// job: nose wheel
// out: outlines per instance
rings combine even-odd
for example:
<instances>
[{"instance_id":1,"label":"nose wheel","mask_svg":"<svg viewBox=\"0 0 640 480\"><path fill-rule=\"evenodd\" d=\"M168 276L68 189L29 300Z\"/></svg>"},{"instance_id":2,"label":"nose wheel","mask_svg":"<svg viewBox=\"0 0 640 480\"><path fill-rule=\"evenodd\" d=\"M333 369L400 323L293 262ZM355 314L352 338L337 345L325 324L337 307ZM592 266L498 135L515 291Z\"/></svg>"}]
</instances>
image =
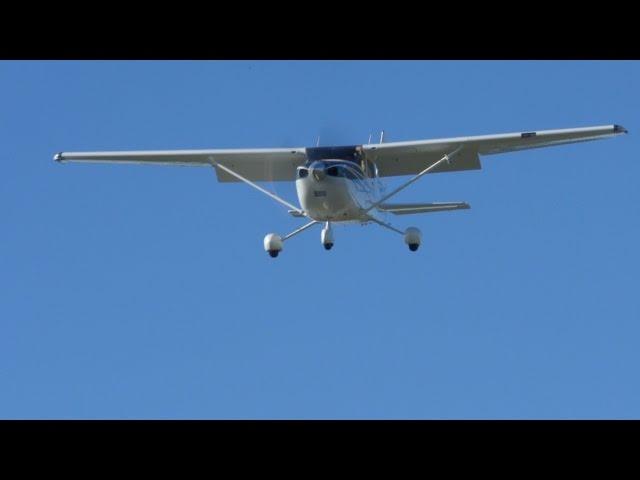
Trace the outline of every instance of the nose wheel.
<instances>
[{"instance_id":1,"label":"nose wheel","mask_svg":"<svg viewBox=\"0 0 640 480\"><path fill-rule=\"evenodd\" d=\"M326 250L331 250L334 244L333 239L333 233L330 222L327 221L321 232L321 242Z\"/></svg>"}]
</instances>

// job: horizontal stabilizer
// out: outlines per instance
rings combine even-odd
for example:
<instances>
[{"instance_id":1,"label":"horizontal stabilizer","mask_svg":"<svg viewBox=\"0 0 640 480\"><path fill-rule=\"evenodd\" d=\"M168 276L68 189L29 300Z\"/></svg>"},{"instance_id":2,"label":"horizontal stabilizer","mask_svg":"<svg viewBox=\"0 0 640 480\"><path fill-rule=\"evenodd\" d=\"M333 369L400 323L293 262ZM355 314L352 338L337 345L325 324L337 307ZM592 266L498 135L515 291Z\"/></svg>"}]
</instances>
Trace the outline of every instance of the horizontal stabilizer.
<instances>
[{"instance_id":1,"label":"horizontal stabilizer","mask_svg":"<svg viewBox=\"0 0 640 480\"><path fill-rule=\"evenodd\" d=\"M470 205L465 202L442 202L438 203L389 204L381 204L378 208L378 210L392 213L397 215L401 215L423 213L452 210L469 209Z\"/></svg>"}]
</instances>

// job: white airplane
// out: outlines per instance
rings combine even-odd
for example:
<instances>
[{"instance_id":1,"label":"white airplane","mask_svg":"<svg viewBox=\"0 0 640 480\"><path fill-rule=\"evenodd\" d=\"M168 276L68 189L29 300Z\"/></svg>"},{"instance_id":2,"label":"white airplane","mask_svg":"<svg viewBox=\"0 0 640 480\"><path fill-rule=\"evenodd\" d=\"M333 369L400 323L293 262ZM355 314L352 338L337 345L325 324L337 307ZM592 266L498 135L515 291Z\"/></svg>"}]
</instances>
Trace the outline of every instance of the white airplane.
<instances>
[{"instance_id":1,"label":"white airplane","mask_svg":"<svg viewBox=\"0 0 640 480\"><path fill-rule=\"evenodd\" d=\"M520 132L505 134L385 143L382 132L380 143L346 146L324 146L293 148L91 152L58 153L53 157L55 161L100 162L213 166L220 182L243 182L256 189L288 208L288 212L295 217L305 217L311 221L283 237L272 232L264 237L264 248L271 257L277 257L283 248L283 243L311 226L322 223L321 242L328 251L334 244L332 223L376 224L402 235L410 250L416 252L421 242L421 231L415 227L399 230L383 219L387 212L397 215L404 215L471 208L464 202L394 204L387 201L428 173L446 172L481 169L479 156L607 138L627 132L620 124L570 129ZM261 181L295 181L300 208L255 183ZM388 193L381 179L386 176L413 175L409 180Z\"/></svg>"}]
</instances>

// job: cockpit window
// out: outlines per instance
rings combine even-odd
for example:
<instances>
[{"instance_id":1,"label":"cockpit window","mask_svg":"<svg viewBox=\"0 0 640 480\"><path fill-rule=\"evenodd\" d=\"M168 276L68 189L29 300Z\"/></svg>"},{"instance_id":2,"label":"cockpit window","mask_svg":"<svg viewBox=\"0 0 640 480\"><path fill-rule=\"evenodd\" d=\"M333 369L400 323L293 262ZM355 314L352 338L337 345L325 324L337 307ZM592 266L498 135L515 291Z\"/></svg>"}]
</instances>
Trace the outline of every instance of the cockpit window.
<instances>
[{"instance_id":1,"label":"cockpit window","mask_svg":"<svg viewBox=\"0 0 640 480\"><path fill-rule=\"evenodd\" d=\"M365 163L366 173L366 175L370 178L377 178L378 176L378 169L375 163L370 160L367 159Z\"/></svg>"},{"instance_id":2,"label":"cockpit window","mask_svg":"<svg viewBox=\"0 0 640 480\"><path fill-rule=\"evenodd\" d=\"M338 167L334 166L326 169L327 176L338 177L340 172L339 171Z\"/></svg>"},{"instance_id":3,"label":"cockpit window","mask_svg":"<svg viewBox=\"0 0 640 480\"><path fill-rule=\"evenodd\" d=\"M358 179L358 178L353 172L351 169L346 169L345 167L344 174L344 175L347 179L354 180Z\"/></svg>"}]
</instances>

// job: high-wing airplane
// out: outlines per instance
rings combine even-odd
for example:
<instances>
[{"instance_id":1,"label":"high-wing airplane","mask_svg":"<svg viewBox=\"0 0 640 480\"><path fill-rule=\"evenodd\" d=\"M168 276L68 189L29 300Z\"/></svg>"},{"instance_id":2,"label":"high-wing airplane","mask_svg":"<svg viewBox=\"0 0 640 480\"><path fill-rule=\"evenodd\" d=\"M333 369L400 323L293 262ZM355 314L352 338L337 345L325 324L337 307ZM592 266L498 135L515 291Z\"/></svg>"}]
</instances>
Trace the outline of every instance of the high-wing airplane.
<instances>
[{"instance_id":1,"label":"high-wing airplane","mask_svg":"<svg viewBox=\"0 0 640 480\"><path fill-rule=\"evenodd\" d=\"M608 138L628 131L618 124L592 127L440 139L385 143L382 134L379 143L344 146L324 146L292 148L85 152L57 153L53 159L59 161L194 165L214 167L219 182L243 182L256 189L288 208L289 215L306 218L310 221L287 235L267 234L264 239L264 248L272 258L282 251L284 242L313 225L322 224L321 241L326 250L330 250L334 243L332 223L377 224L401 235L411 251L416 251L421 243L421 231L413 226L403 231L386 222L386 214L404 215L471 208L464 202L421 203L387 203L390 199L428 173L448 172L481 169L480 156ZM256 183L262 181L295 181L300 207L292 204ZM382 181L385 176L413 175L410 179L391 191L387 191Z\"/></svg>"}]
</instances>

